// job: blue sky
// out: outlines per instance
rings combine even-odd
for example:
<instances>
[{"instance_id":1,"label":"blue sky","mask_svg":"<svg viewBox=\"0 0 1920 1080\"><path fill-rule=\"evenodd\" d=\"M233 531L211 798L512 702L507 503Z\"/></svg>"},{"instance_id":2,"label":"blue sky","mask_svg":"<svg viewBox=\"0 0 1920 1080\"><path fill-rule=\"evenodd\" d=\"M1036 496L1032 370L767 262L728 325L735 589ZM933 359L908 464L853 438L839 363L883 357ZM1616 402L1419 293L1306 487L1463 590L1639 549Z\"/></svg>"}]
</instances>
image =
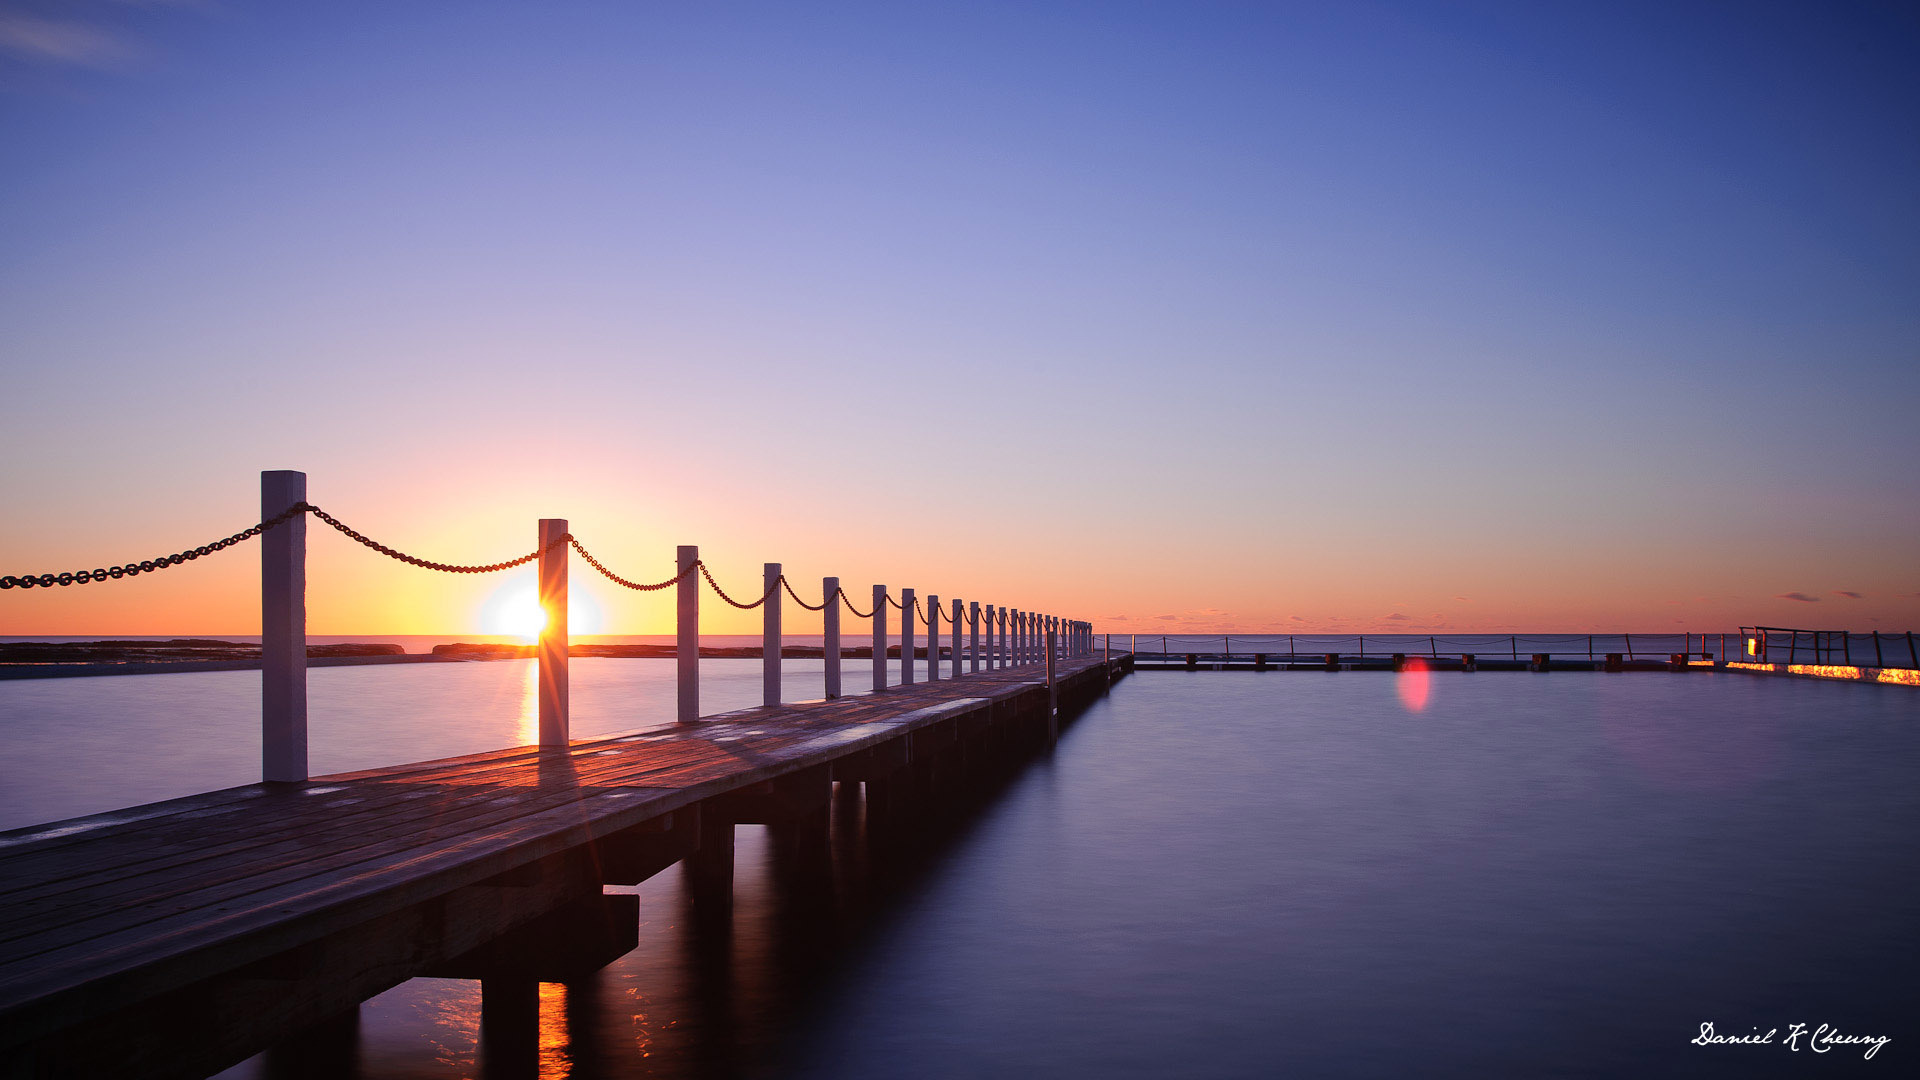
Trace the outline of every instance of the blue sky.
<instances>
[{"instance_id":1,"label":"blue sky","mask_svg":"<svg viewBox=\"0 0 1920 1080\"><path fill-rule=\"evenodd\" d=\"M965 595L1005 590L1112 623L1252 630L1298 625L1564 629L1920 621L1915 363L1920 337L1920 19L1911 7L1844 4L291 5L0 1L0 364L17 408L0 439L0 553L32 570L204 537L249 514L257 469L306 467L340 512L444 548L516 548L527 517L564 512L645 560L703 536L752 575L764 558ZM166 592L9 602L0 624L108 630L179 600ZM400 610L341 608L342 631L455 628L476 598L449 591ZM212 569L205 628L235 630L248 611L243 572Z\"/></svg>"}]
</instances>

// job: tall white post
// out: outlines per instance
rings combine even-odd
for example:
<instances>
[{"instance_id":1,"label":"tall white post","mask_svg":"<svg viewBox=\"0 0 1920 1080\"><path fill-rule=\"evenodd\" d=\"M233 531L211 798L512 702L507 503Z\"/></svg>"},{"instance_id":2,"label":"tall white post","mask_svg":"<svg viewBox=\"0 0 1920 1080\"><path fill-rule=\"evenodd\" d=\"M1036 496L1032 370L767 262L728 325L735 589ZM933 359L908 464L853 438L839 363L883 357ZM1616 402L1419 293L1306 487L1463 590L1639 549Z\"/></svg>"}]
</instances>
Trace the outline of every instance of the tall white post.
<instances>
[{"instance_id":1,"label":"tall white post","mask_svg":"<svg viewBox=\"0 0 1920 1080\"><path fill-rule=\"evenodd\" d=\"M545 617L538 644L538 723L540 746L565 748L570 741L569 720L568 550L564 539L568 531L566 519L540 519L538 525L540 549L539 565L539 602Z\"/></svg>"},{"instance_id":2,"label":"tall white post","mask_svg":"<svg viewBox=\"0 0 1920 1080\"><path fill-rule=\"evenodd\" d=\"M887 685L887 590L883 584L875 584L872 588L872 689L876 691L884 690Z\"/></svg>"},{"instance_id":3,"label":"tall white post","mask_svg":"<svg viewBox=\"0 0 1920 1080\"><path fill-rule=\"evenodd\" d=\"M950 622L951 626L950 639L950 678L958 679L961 675L962 651L961 647L962 601L956 597L951 602Z\"/></svg>"},{"instance_id":4,"label":"tall white post","mask_svg":"<svg viewBox=\"0 0 1920 1080\"><path fill-rule=\"evenodd\" d=\"M941 613L939 596L930 594L927 599L926 621L928 642L927 681L931 683L939 680L940 652L939 623Z\"/></svg>"},{"instance_id":5,"label":"tall white post","mask_svg":"<svg viewBox=\"0 0 1920 1080\"><path fill-rule=\"evenodd\" d=\"M841 660L839 579L835 577L824 577L822 588L822 594L824 598L823 617L823 649L825 698L830 699L841 697Z\"/></svg>"},{"instance_id":6,"label":"tall white post","mask_svg":"<svg viewBox=\"0 0 1920 1080\"><path fill-rule=\"evenodd\" d=\"M774 707L781 703L781 666L782 658L781 591L779 586L782 570L780 563L765 563L762 583L766 598L763 604L763 706Z\"/></svg>"},{"instance_id":7,"label":"tall white post","mask_svg":"<svg viewBox=\"0 0 1920 1080\"><path fill-rule=\"evenodd\" d=\"M912 685L915 681L914 637L915 633L915 593L913 589L903 588L901 600L901 685Z\"/></svg>"},{"instance_id":8,"label":"tall white post","mask_svg":"<svg viewBox=\"0 0 1920 1080\"><path fill-rule=\"evenodd\" d=\"M677 588L677 641L676 648L678 687L678 723L694 723L700 716L699 689L699 606L701 582L697 565L699 558L697 546L684 545L677 548L677 568L681 576Z\"/></svg>"},{"instance_id":9,"label":"tall white post","mask_svg":"<svg viewBox=\"0 0 1920 1080\"><path fill-rule=\"evenodd\" d=\"M981 671L981 648L980 633L981 605L976 601L970 602L969 613L971 666L970 673L977 674Z\"/></svg>"},{"instance_id":10,"label":"tall white post","mask_svg":"<svg viewBox=\"0 0 1920 1080\"><path fill-rule=\"evenodd\" d=\"M308 778L307 733L305 579L306 516L303 512L263 532L261 554L262 656L262 776L268 782L302 782ZM282 470L261 472L261 520L269 520L306 501L306 473Z\"/></svg>"}]
</instances>

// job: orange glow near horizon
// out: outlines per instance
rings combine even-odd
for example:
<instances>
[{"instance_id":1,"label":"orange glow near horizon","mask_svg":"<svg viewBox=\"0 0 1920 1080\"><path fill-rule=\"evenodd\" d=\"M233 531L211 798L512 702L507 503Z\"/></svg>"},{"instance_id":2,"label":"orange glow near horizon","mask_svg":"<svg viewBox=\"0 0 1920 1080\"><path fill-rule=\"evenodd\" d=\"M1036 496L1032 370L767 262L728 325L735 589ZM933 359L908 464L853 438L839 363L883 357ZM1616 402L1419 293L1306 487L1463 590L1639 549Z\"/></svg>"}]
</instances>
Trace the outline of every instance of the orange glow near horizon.
<instances>
[{"instance_id":1,"label":"orange glow near horizon","mask_svg":"<svg viewBox=\"0 0 1920 1080\"><path fill-rule=\"evenodd\" d=\"M648 583L672 577L675 542L702 539L701 556L734 596L757 596L762 561L779 558L800 597L817 602L822 574L838 574L854 603L865 609L873 583L1077 618L1116 636L1341 634L1718 633L1757 623L1894 631L1920 626L1920 595L1902 567L1791 570L1731 551L1692 561L1572 552L1541 562L1534 553L1548 538L1500 535L1482 551L1433 542L1409 549L1382 537L1293 539L1276 555L1221 521L1212 554L1198 563L1170 557L1166 521L1151 514L1114 517L1101 544L1078 547L1045 539L1013 551L954 540L902 547L875 540L862 516L815 516L784 488L749 510L714 507L704 495L650 488L647 514L574 475L561 487L455 478L431 485L342 471L311 473L310 496L352 526L403 551L446 562L479 563L510 559L533 549L536 518L568 511L572 530L615 574ZM509 635L531 642L538 632L534 567L480 576L426 572L377 555L319 523L308 522L308 632L315 635ZM244 546L155 573L95 584L0 591L0 636L229 636L259 632L259 548ZM123 517L91 502L63 529L22 532L5 553L8 573L54 571L125 561L133 553L179 550L249 522L245 482L200 487L164 485L126 495L135 508ZM575 558L571 561L569 634L662 635L674 631L674 590L634 592L611 585ZM703 589L702 632L713 636L759 632L760 612L733 610ZM788 603L783 620L791 635L819 634L820 616ZM988 493L968 512L986 516L1000 494ZM1537 572L1516 575L1505 568L1532 558ZM1813 603L1784 588L1805 581Z\"/></svg>"}]
</instances>

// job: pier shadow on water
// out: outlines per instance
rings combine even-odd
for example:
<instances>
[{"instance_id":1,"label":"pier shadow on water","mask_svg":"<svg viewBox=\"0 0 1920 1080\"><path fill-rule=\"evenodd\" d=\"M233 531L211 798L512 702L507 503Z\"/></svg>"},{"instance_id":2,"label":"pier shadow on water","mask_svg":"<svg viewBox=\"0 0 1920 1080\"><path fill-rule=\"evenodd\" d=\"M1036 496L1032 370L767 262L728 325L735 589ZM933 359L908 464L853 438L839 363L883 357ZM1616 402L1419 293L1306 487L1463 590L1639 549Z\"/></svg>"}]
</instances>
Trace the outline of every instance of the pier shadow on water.
<instances>
[{"instance_id":1,"label":"pier shadow on water","mask_svg":"<svg viewBox=\"0 0 1920 1080\"><path fill-rule=\"evenodd\" d=\"M565 983L539 983L524 1001L485 999L475 980L416 978L217 1075L224 1080L288 1080L482 1077L486 1080L613 1077L716 1078L785 1076L795 1042L831 1011L839 989L896 915L1010 786L1031 770L1048 768L1049 750L983 763L967 776L939 775L875 801L872 816L860 783L835 784L826 828L735 825L736 872L731 912L697 909L682 862L638 886L607 889L639 897L639 946L589 977Z\"/></svg>"}]
</instances>

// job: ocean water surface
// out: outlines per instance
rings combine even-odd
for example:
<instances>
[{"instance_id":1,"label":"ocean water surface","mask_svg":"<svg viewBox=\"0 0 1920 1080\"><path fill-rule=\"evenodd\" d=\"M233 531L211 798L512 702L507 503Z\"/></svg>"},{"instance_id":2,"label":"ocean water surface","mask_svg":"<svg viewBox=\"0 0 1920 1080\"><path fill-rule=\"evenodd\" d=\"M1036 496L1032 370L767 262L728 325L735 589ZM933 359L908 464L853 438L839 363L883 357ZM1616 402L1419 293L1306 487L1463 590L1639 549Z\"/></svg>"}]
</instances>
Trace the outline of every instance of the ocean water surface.
<instances>
[{"instance_id":1,"label":"ocean water surface","mask_svg":"<svg viewBox=\"0 0 1920 1080\"><path fill-rule=\"evenodd\" d=\"M1704 674L1178 672L1136 673L1082 713L1051 752L1011 770L895 844L868 838L857 801L837 802L832 866L800 869L761 828L739 827L736 914L724 933L687 923L677 868L641 885L642 946L586 982L542 986L541 1076L961 1077L1814 1075L1904 1074L1920 1059L1920 999L1911 962L1920 907L1920 696L1907 688ZM103 808L101 790L59 780L79 767L120 778L110 802L249 781L257 764L254 672L0 683L0 716L10 747L0 778L10 824ZM527 664L503 663L315 670L312 693L316 768L332 770L498 746L527 729ZM256 1057L224 1075L478 1076L478 983L419 979L367 1002L354 1025ZM611 660L575 663L575 733L646 726L671 715L671 662ZM757 661L710 661L710 711L758 700ZM1720 1034L1777 1034L1765 1045L1693 1044L1707 1022ZM1864 1043L1813 1043L1821 1024L1847 1037L1890 1038L1869 1060ZM789 661L797 683L819 662Z\"/></svg>"}]
</instances>

